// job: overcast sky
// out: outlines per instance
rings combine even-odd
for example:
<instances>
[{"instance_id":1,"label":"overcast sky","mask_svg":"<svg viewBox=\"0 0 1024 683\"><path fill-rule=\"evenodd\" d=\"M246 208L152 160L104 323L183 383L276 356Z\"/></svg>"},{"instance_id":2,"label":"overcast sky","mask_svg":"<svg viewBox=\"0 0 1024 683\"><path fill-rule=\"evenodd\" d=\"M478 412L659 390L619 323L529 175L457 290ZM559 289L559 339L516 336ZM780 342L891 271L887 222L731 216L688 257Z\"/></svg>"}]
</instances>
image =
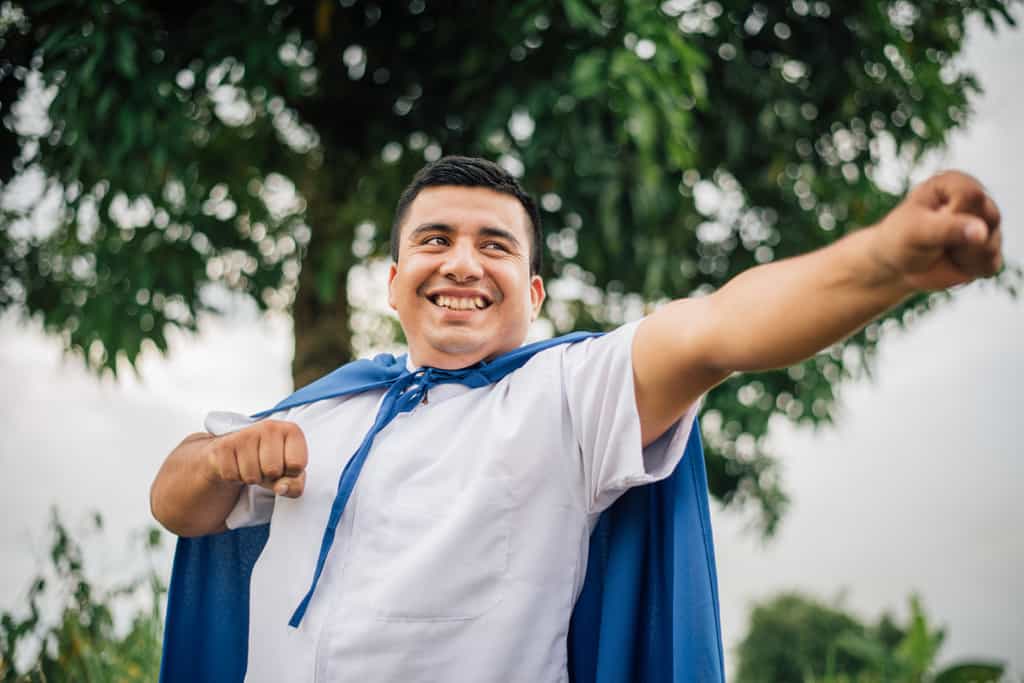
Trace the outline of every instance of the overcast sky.
<instances>
[{"instance_id":1,"label":"overcast sky","mask_svg":"<svg viewBox=\"0 0 1024 683\"><path fill-rule=\"evenodd\" d=\"M993 656L1009 661L1017 677L1024 677L1024 464L1015 436L1024 415L1024 305L989 286L974 284L957 293L954 302L905 332L888 336L882 344L875 380L844 386L840 424L817 434L778 423L772 438L793 503L777 537L766 543L745 530L747 519L730 511L714 511L725 641L730 650L745 631L748 605L783 589L800 588L830 600L844 594L845 605L872 620L887 608L905 617L907 596L918 591L932 620L949 627L942 661L969 655ZM105 543L91 548L91 567L106 578L124 573L132 552L124 544L130 533L149 525L148 486L163 457L185 434L199 429L204 413L217 408L250 412L269 406L290 390L291 324L243 310L229 319L206 320L198 337L174 336L168 358L146 357L141 364L141 380L97 381L61 353L57 343L8 319L0 319L0 374L7 390L0 401L4 438L0 443L0 461L6 484L0 507L0 609L22 604L30 575L44 563L46 510L56 503L72 526L80 525L87 511L100 510L109 522ZM1019 222L1024 214L1024 95L1021 91L1024 36L1003 30L997 37L977 29L971 33L966 58L986 88L969 131L956 137L948 154L931 165L964 169L983 180L1003 210L1007 257L1024 264L1024 243Z\"/></svg>"}]
</instances>

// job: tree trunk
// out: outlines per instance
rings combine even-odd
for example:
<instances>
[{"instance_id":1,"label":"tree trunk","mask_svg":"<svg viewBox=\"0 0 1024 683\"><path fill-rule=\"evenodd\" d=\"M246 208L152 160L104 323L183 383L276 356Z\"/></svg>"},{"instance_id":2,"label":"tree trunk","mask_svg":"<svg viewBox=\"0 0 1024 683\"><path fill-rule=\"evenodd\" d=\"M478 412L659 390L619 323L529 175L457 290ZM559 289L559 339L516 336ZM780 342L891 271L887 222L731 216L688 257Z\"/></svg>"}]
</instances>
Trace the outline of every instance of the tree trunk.
<instances>
[{"instance_id":1,"label":"tree trunk","mask_svg":"<svg viewBox=\"0 0 1024 683\"><path fill-rule=\"evenodd\" d=\"M347 290L347 272L354 262L351 250L353 228L340 219L344 198L338 195L329 164L325 162L309 170L300 190L307 203L307 221L311 229L311 239L306 247L293 308L295 344L292 372L295 389L303 386L352 359ZM326 276L331 284L333 291L321 291L318 281Z\"/></svg>"}]
</instances>

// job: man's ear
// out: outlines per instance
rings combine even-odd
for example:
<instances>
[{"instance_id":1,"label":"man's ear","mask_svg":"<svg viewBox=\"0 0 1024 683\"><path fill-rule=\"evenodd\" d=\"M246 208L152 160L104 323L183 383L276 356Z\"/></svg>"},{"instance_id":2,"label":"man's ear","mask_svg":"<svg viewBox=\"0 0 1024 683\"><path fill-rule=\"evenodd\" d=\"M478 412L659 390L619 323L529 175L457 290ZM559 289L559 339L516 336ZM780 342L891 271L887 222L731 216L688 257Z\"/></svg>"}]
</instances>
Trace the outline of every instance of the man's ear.
<instances>
[{"instance_id":1,"label":"man's ear","mask_svg":"<svg viewBox=\"0 0 1024 683\"><path fill-rule=\"evenodd\" d=\"M397 309L393 293L393 281L397 274L397 263L391 263L388 275L388 304L392 309L397 310Z\"/></svg>"},{"instance_id":2,"label":"man's ear","mask_svg":"<svg viewBox=\"0 0 1024 683\"><path fill-rule=\"evenodd\" d=\"M531 277L530 288L531 302L532 312L531 321L536 320L539 315L541 308L546 296L543 280L538 274Z\"/></svg>"}]
</instances>

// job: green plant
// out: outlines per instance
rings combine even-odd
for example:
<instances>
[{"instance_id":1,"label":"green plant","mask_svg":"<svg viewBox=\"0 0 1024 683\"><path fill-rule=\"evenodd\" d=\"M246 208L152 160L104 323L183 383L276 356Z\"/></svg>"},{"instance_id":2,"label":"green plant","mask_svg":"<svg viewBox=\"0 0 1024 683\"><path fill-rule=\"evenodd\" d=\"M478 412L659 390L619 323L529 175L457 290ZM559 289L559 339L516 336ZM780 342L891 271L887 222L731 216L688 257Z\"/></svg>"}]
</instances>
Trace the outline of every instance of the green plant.
<instances>
[{"instance_id":1,"label":"green plant","mask_svg":"<svg viewBox=\"0 0 1024 683\"><path fill-rule=\"evenodd\" d=\"M748 634L738 648L738 673L735 679L740 683L788 683L796 681L807 683L992 683L999 680L1004 671L1003 663L987 660L958 661L937 671L936 658L945 637L945 629L930 624L918 596L909 597L910 615L907 625L900 625L887 613L874 625L867 625L856 616L835 605L827 605L816 599L796 592L788 592L753 607Z\"/></svg>"},{"instance_id":2,"label":"green plant","mask_svg":"<svg viewBox=\"0 0 1024 683\"><path fill-rule=\"evenodd\" d=\"M93 515L88 530L80 537L71 534L54 508L51 518L49 564L31 583L28 593L28 615L23 617L11 612L0 613L0 683L22 683L70 681L85 683L155 681L159 668L162 638L161 603L166 588L150 560L160 544L162 534L155 528L147 529L143 539L144 553L150 567L142 576L109 588L98 586L88 577L84 565L83 542L103 529L100 514ZM114 615L124 609L132 614L128 629L118 628ZM58 614L56 620L45 617L55 606Z\"/></svg>"},{"instance_id":3,"label":"green plant","mask_svg":"<svg viewBox=\"0 0 1024 683\"><path fill-rule=\"evenodd\" d=\"M880 627L865 634L844 633L836 642L837 648L851 654L855 653L870 663L868 671L862 673L856 680L863 683L874 681L898 681L902 683L991 683L999 680L1005 670L1002 663L990 661L960 661L936 671L936 659L946 636L946 628L931 625L923 609L919 596L913 595L909 598L910 620L901 638L897 642L887 641L880 636ZM837 683L834 679L826 677L820 683Z\"/></svg>"}]
</instances>

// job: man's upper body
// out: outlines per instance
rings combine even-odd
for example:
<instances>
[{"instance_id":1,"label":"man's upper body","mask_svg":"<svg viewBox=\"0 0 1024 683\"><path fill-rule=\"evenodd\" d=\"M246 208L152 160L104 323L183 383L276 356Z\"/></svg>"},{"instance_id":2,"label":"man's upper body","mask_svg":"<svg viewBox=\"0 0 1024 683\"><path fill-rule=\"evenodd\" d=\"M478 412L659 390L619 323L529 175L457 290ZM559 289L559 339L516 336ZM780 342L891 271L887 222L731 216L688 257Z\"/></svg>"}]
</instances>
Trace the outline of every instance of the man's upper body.
<instances>
[{"instance_id":1,"label":"man's upper body","mask_svg":"<svg viewBox=\"0 0 1024 683\"><path fill-rule=\"evenodd\" d=\"M406 471L399 456L379 458L361 481L341 534L357 534L362 502L378 480L372 508L385 517L363 546L351 535L352 553L334 564L363 578L336 592L336 599L362 601L371 614L380 604L412 639L454 628L444 613L431 620L429 610L417 610L420 620L407 619L384 586L414 585L373 581L400 574L409 556L417 562L445 547L456 524L405 513L399 491L450 455L458 466L439 475L456 492L481 462L461 460L481 437L499 445L481 445L499 472L521 465L534 472L537 497L505 498L505 489L480 503L495 508L536 500L508 530L524 539L556 529L571 536L589 528L590 515L621 489L621 481L604 476L603 442L623 437L608 426L636 423L621 429L635 441L615 457L630 461L638 485L674 466L658 448L690 427L697 398L731 373L791 365L844 337L915 291L945 288L995 273L1001 265L998 210L974 179L949 172L924 183L881 222L811 254L751 269L708 297L671 302L634 325L600 340L548 353L461 407L459 395L403 417L380 434L407 425L417 448ZM405 331L413 365L453 369L488 360L521 345L542 304L545 290L539 274L540 226L535 206L512 179L487 162L447 157L421 171L399 202L394 228L389 298ZM152 487L153 514L169 529L183 535L200 535L225 530L229 515L239 515L240 495L249 485L277 492L269 549L279 520L303 506L305 493L334 487L351 439L363 436L367 422L321 431L313 408L306 414L268 420L221 436L204 433L190 436L169 456ZM579 552L580 540L555 534L547 545L537 542L532 576L570 590L551 594L571 605L578 578L566 565L549 578L544 572L548 552L565 557ZM495 552L493 536L504 524L499 516L470 542L482 557ZM460 407L441 444L429 429L430 416ZM359 629L370 626L358 620L340 626L339 656L348 657L344 644L361 643ZM388 544L395 524L431 540L423 545ZM422 585L412 601L440 607L446 589ZM278 544L300 564L309 546L281 533ZM507 414L502 392L520 384L524 405ZM547 496L562 492L562 516L582 515L575 525L559 522ZM475 662L472 641L454 637L464 648L445 655ZM565 624L555 624L541 639L556 649ZM592 383L590 372L598 378L608 362L618 368L611 381ZM517 583L480 580L483 593ZM534 439L548 440L522 454L516 444ZM630 417L621 424L612 419L624 400ZM530 588L521 599L544 602L549 597ZM404 650L396 640L386 655L401 658ZM453 593L471 601L477 593L467 588ZM254 574L254 611L261 578ZM607 350L588 361L589 347ZM571 544L568 555L551 549L562 544ZM481 508L472 514L485 518L496 513ZM460 576L454 557L450 579Z\"/></svg>"},{"instance_id":2,"label":"man's upper body","mask_svg":"<svg viewBox=\"0 0 1024 683\"><path fill-rule=\"evenodd\" d=\"M271 416L297 425L305 436L309 453L306 486L300 499L274 498L272 491L249 486L226 521L232 529L273 520L268 540L252 572L247 681L314 680L337 681L567 681L567 635L572 610L586 574L589 539L600 513L628 488L660 480L672 473L684 450L697 411L693 408L662 438L644 449L632 389L631 349L636 323L606 335L544 350L496 383L473 389L453 382L430 388L427 402L398 417L378 433L345 511L313 597L298 629L289 627L289 619L309 588L323 531L338 488L338 477L374 420L384 389L299 406ZM205 426L216 435L247 424L245 417L213 413Z\"/></svg>"}]
</instances>

